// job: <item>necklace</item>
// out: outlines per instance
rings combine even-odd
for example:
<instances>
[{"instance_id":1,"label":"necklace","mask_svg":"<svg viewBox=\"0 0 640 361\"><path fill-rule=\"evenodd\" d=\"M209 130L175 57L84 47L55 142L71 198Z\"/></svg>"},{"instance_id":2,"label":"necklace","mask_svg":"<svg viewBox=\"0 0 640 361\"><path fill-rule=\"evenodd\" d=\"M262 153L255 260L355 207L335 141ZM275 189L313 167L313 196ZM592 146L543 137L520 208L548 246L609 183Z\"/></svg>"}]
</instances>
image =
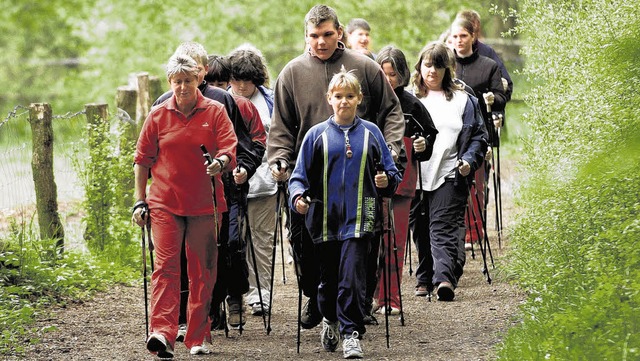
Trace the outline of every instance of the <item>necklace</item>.
<instances>
[{"instance_id":1,"label":"necklace","mask_svg":"<svg viewBox=\"0 0 640 361\"><path fill-rule=\"evenodd\" d=\"M351 157L352 159L353 153L351 149L350 142L348 134L348 129L346 129L342 131L344 131L345 139L346 152L346 156L349 160Z\"/></svg>"}]
</instances>

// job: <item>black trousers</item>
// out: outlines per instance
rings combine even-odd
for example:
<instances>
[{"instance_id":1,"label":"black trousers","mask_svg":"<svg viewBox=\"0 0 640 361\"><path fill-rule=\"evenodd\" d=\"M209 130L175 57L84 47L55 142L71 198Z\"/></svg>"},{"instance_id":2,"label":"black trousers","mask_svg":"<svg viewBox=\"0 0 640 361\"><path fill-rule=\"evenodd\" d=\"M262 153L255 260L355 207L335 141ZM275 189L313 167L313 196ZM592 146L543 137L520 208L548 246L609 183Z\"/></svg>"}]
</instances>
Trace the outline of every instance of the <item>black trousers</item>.
<instances>
[{"instance_id":1,"label":"black trousers","mask_svg":"<svg viewBox=\"0 0 640 361\"><path fill-rule=\"evenodd\" d=\"M464 251L460 254L460 249L464 250L464 214L467 201L468 189L465 185L454 185L453 179L445 181L438 189L431 191L422 191L422 200L425 204L420 204L420 190L418 190L412 204L410 220L414 240L418 254L419 263L416 272L417 283L426 285L430 291L441 282L448 281L456 287L464 265Z\"/></svg>"}]
</instances>

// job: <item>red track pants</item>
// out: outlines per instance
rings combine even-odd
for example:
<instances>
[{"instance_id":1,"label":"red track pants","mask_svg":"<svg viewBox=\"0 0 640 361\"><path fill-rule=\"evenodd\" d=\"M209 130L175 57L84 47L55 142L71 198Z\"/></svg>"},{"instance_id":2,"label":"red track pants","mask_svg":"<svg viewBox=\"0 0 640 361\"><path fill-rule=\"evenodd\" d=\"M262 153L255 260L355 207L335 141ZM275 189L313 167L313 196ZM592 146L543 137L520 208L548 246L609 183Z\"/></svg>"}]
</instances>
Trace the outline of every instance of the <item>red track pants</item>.
<instances>
[{"instance_id":1,"label":"red track pants","mask_svg":"<svg viewBox=\"0 0 640 361\"><path fill-rule=\"evenodd\" d=\"M389 240L386 233L383 237L384 243L385 257L384 264L380 263L380 267L384 267L389 264L390 289L388 289L390 304L392 308L400 308L400 299L398 283L398 278L401 282L406 244L408 236L409 220L409 216L412 198L403 196L393 195L393 218L395 229L395 238L397 250L397 256L393 251L393 238ZM383 306L385 302L384 292L385 288L384 284L383 269L378 269L379 277L377 292L377 301L379 306ZM385 206L384 215L384 228L387 229L387 223L388 219ZM389 248L389 242L391 242L391 246Z\"/></svg>"},{"instance_id":2,"label":"red track pants","mask_svg":"<svg viewBox=\"0 0 640 361\"><path fill-rule=\"evenodd\" d=\"M153 209L150 214L156 256L154 262L155 269L152 275L151 317L150 326L151 332L162 334L173 347L178 329L178 323L180 299L180 258L182 241L185 240L185 249L188 266L189 288L190 292L187 308L187 323L188 327L184 342L187 348L200 345L205 341L211 342L209 312L212 290L216 279L217 247L215 240L213 215L201 216L177 216L161 209Z\"/></svg>"}]
</instances>

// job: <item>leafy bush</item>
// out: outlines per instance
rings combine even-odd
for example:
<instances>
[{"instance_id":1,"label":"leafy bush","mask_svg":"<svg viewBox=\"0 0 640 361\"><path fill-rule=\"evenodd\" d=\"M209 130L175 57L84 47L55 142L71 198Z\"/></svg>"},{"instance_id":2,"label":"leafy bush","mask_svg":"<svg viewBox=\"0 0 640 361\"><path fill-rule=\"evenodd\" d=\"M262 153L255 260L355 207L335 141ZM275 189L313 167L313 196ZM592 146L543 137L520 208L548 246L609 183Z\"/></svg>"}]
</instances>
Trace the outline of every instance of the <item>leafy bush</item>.
<instances>
[{"instance_id":1,"label":"leafy bush","mask_svg":"<svg viewBox=\"0 0 640 361\"><path fill-rule=\"evenodd\" d=\"M528 175L519 192L519 202L523 211L513 232L510 270L531 294L523 309L523 323L509 332L500 351L500 359L615 360L639 359L640 354L640 125L636 113L640 106L637 88L640 81L637 40L640 36L640 9L623 1L580 1L579 6L573 1L550 2L533 0L520 2L519 31L528 37L526 72L537 85L526 98L531 110L526 119L532 132L525 145L525 156L521 173Z\"/></svg>"},{"instance_id":2,"label":"leafy bush","mask_svg":"<svg viewBox=\"0 0 640 361\"><path fill-rule=\"evenodd\" d=\"M112 263L101 262L88 255L66 251L62 257L55 256L55 240L38 240L34 229L33 218L29 222L12 220L10 234L7 239L0 241L0 327L2 334L0 345L0 354L21 353L24 337L31 334L30 327L36 317L44 308L74 300L87 298L95 291L104 289L115 282L129 283L135 275L133 271Z\"/></svg>"},{"instance_id":3,"label":"leafy bush","mask_svg":"<svg viewBox=\"0 0 640 361\"><path fill-rule=\"evenodd\" d=\"M134 124L120 121L116 118L97 121L89 121L85 134L89 146L88 151L88 157L76 156L74 160L76 169L81 178L85 188L85 199L83 203L86 213L83 219L86 225L84 237L88 247L94 256L106 261L133 266L138 261L138 244L134 242L136 229L131 225L130 216L130 209L132 201L133 183L133 173L132 162L135 146L132 141L127 141L125 135ZM80 153L84 149L77 148L75 153Z\"/></svg>"}]
</instances>

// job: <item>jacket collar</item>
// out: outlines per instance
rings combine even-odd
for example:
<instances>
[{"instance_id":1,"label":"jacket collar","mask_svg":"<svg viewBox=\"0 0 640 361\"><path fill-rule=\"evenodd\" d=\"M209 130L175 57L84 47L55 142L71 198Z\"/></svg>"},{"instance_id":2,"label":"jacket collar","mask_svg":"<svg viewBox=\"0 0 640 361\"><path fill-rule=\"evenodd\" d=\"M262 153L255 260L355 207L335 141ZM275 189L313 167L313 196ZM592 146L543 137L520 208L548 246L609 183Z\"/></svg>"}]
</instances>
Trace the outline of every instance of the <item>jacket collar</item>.
<instances>
[{"instance_id":1,"label":"jacket collar","mask_svg":"<svg viewBox=\"0 0 640 361\"><path fill-rule=\"evenodd\" d=\"M331 126L334 127L339 130L342 131L343 128L340 128L343 126L338 125L335 120L335 115L331 115L328 121ZM362 119L356 115L354 121L350 127L349 125L349 130L353 129L359 125L362 121Z\"/></svg>"},{"instance_id":2,"label":"jacket collar","mask_svg":"<svg viewBox=\"0 0 640 361\"><path fill-rule=\"evenodd\" d=\"M478 59L480 55L476 47L474 45L472 54L468 57L463 58L458 56L457 52L454 50L457 62L463 65L471 64L472 63Z\"/></svg>"},{"instance_id":3,"label":"jacket collar","mask_svg":"<svg viewBox=\"0 0 640 361\"><path fill-rule=\"evenodd\" d=\"M338 41L338 46L336 50L334 52L331 57L324 61L320 59L315 55L312 53L310 49L307 52L310 57L320 62L326 62L333 63L337 61L340 59L345 51L346 47L344 43L340 41Z\"/></svg>"},{"instance_id":4,"label":"jacket collar","mask_svg":"<svg viewBox=\"0 0 640 361\"><path fill-rule=\"evenodd\" d=\"M205 104L204 104L206 99L202 94L201 92L197 92L197 99L196 104L192 112L196 110L197 109L201 109L206 108ZM175 95L172 95L170 99L171 100L167 102L166 109L171 110L176 110L177 112L177 107Z\"/></svg>"}]
</instances>

